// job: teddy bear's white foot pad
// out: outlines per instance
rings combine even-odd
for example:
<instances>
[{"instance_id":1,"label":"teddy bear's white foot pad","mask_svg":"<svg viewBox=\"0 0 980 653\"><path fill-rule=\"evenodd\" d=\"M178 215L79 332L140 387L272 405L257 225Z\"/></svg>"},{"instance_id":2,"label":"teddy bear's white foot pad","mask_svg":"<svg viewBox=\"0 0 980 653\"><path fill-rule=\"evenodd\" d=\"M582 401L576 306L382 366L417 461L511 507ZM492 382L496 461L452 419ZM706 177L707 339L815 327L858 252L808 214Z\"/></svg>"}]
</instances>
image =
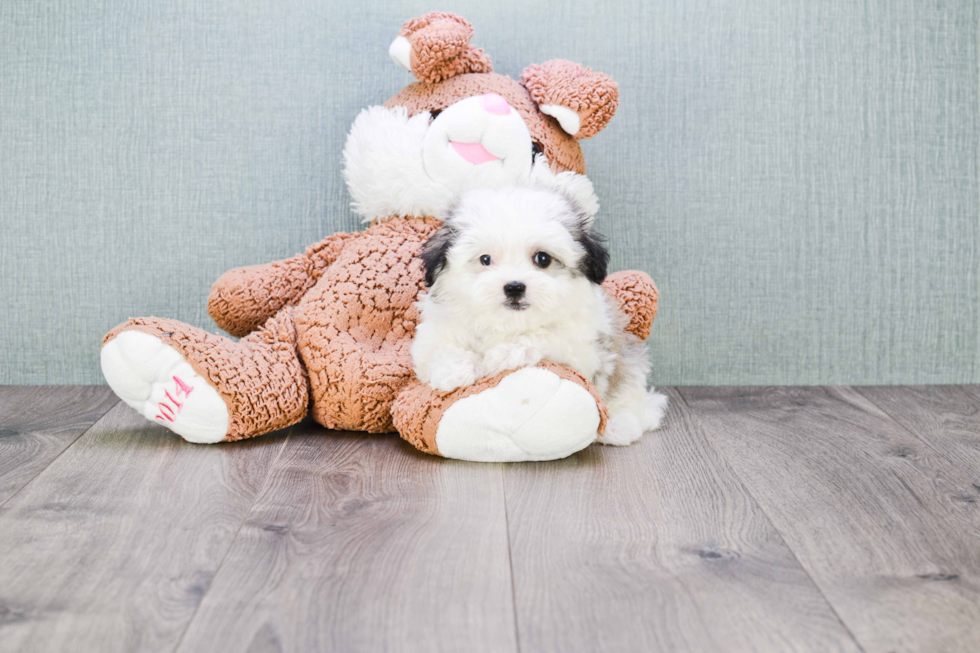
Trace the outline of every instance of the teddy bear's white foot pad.
<instances>
[{"instance_id":1,"label":"teddy bear's white foot pad","mask_svg":"<svg viewBox=\"0 0 980 653\"><path fill-rule=\"evenodd\" d=\"M548 460L563 458L583 449L596 440L600 419L597 405L590 393L580 385L541 368L532 367L519 370L503 378L497 386L458 401L449 407L442 416L436 435L436 446L443 457L482 462L506 462Z\"/></svg>"},{"instance_id":2,"label":"teddy bear's white foot pad","mask_svg":"<svg viewBox=\"0 0 980 653\"><path fill-rule=\"evenodd\" d=\"M101 365L104 376L110 387L123 401L149 420L168 428L191 443L213 443L223 440L228 430L229 419L227 406L216 390L188 364L180 354L153 335L138 331L123 331L101 349Z\"/></svg>"}]
</instances>

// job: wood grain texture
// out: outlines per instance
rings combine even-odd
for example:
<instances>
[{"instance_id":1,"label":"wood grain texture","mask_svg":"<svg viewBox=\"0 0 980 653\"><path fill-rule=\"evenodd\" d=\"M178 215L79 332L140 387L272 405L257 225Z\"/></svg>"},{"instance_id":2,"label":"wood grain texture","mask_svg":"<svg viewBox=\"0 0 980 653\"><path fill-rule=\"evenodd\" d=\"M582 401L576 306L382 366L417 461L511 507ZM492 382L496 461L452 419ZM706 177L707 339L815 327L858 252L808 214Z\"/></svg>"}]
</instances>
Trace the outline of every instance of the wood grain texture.
<instances>
[{"instance_id":1,"label":"wood grain texture","mask_svg":"<svg viewBox=\"0 0 980 653\"><path fill-rule=\"evenodd\" d=\"M970 487L959 496L959 500L965 503L980 503L980 386L890 386L886 387L860 387L855 389L927 444L947 458L951 464L966 474L974 477Z\"/></svg>"},{"instance_id":2,"label":"wood grain texture","mask_svg":"<svg viewBox=\"0 0 980 653\"><path fill-rule=\"evenodd\" d=\"M420 454L397 437L328 432L313 424L293 434L272 475L267 489L258 500L182 642L180 651L516 651L501 466L450 461Z\"/></svg>"},{"instance_id":3,"label":"wood grain texture","mask_svg":"<svg viewBox=\"0 0 980 653\"><path fill-rule=\"evenodd\" d=\"M522 651L855 651L859 648L761 510L712 446L679 397L672 392L672 404L664 426L628 448L594 446L566 460L551 463L507 466L504 471L519 635Z\"/></svg>"},{"instance_id":4,"label":"wood grain texture","mask_svg":"<svg viewBox=\"0 0 980 653\"><path fill-rule=\"evenodd\" d=\"M39 387L21 386L17 387L0 387L0 507L40 472L119 401L106 386Z\"/></svg>"},{"instance_id":5,"label":"wood grain texture","mask_svg":"<svg viewBox=\"0 0 980 653\"><path fill-rule=\"evenodd\" d=\"M980 645L980 504L961 500L964 495L976 496L976 470L971 474L904 428L851 388L682 388L683 395L717 447L764 510L865 651L976 651Z\"/></svg>"},{"instance_id":6,"label":"wood grain texture","mask_svg":"<svg viewBox=\"0 0 980 653\"><path fill-rule=\"evenodd\" d=\"M156 426L120 403L3 508L0 517L0 651L132 651L173 650L267 477L268 470L286 438L274 436L228 446L195 446Z\"/></svg>"}]
</instances>

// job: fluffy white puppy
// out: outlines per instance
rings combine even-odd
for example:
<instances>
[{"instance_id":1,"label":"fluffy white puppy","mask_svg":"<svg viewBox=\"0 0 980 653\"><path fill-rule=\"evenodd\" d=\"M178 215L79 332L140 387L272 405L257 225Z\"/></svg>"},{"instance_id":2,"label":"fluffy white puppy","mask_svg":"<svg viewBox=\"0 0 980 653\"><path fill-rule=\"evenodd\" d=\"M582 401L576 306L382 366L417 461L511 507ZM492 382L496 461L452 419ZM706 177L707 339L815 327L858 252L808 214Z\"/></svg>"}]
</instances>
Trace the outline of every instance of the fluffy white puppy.
<instances>
[{"instance_id":1,"label":"fluffy white puppy","mask_svg":"<svg viewBox=\"0 0 980 653\"><path fill-rule=\"evenodd\" d=\"M625 445L637 440L644 432L658 427L667 406L667 397L646 387L649 364L642 340L624 330L629 320L600 285L605 277L609 255L598 235L591 229L591 216L563 191L540 186L470 190L451 208L441 229L426 243L422 255L429 292L418 303L421 315L412 346L414 370L419 379L442 392L469 385L482 377L533 364L545 359L572 367L592 382L604 398L611 414L601 443Z\"/></svg>"}]
</instances>

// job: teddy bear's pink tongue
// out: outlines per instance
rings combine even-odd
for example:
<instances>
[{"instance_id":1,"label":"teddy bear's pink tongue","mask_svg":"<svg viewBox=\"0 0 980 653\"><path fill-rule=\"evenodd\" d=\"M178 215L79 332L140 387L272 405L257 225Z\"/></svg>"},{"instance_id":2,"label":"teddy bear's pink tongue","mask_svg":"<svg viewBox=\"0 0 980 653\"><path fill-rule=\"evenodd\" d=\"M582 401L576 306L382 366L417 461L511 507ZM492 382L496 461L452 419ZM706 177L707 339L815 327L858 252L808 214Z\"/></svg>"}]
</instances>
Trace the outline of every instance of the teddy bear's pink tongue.
<instances>
[{"instance_id":1,"label":"teddy bear's pink tongue","mask_svg":"<svg viewBox=\"0 0 980 653\"><path fill-rule=\"evenodd\" d=\"M499 157L492 155L481 143L470 143L450 141L450 144L457 153L464 159L472 164L477 165L493 161L499 160Z\"/></svg>"}]
</instances>

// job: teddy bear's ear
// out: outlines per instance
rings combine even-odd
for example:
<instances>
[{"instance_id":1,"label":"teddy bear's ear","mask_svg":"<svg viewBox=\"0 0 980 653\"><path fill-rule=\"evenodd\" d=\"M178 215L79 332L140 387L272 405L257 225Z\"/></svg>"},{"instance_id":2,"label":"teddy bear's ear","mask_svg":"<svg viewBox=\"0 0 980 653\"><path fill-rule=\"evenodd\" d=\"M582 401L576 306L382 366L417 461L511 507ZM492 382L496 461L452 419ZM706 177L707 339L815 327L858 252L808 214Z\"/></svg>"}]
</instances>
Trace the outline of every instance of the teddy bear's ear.
<instances>
[{"instance_id":1,"label":"teddy bear's ear","mask_svg":"<svg viewBox=\"0 0 980 653\"><path fill-rule=\"evenodd\" d=\"M545 63L530 66L521 74L521 80L542 112L555 118L564 131L580 140L590 138L603 129L615 113L619 100L618 85L608 76L567 60L552 60Z\"/></svg>"},{"instance_id":2,"label":"teddy bear's ear","mask_svg":"<svg viewBox=\"0 0 980 653\"><path fill-rule=\"evenodd\" d=\"M474 32L469 22L453 13L432 12L420 17L406 21L389 49L389 54L395 63L411 71L420 82L436 83L462 73L478 73L493 72L489 58L482 50L468 44Z\"/></svg>"}]
</instances>

